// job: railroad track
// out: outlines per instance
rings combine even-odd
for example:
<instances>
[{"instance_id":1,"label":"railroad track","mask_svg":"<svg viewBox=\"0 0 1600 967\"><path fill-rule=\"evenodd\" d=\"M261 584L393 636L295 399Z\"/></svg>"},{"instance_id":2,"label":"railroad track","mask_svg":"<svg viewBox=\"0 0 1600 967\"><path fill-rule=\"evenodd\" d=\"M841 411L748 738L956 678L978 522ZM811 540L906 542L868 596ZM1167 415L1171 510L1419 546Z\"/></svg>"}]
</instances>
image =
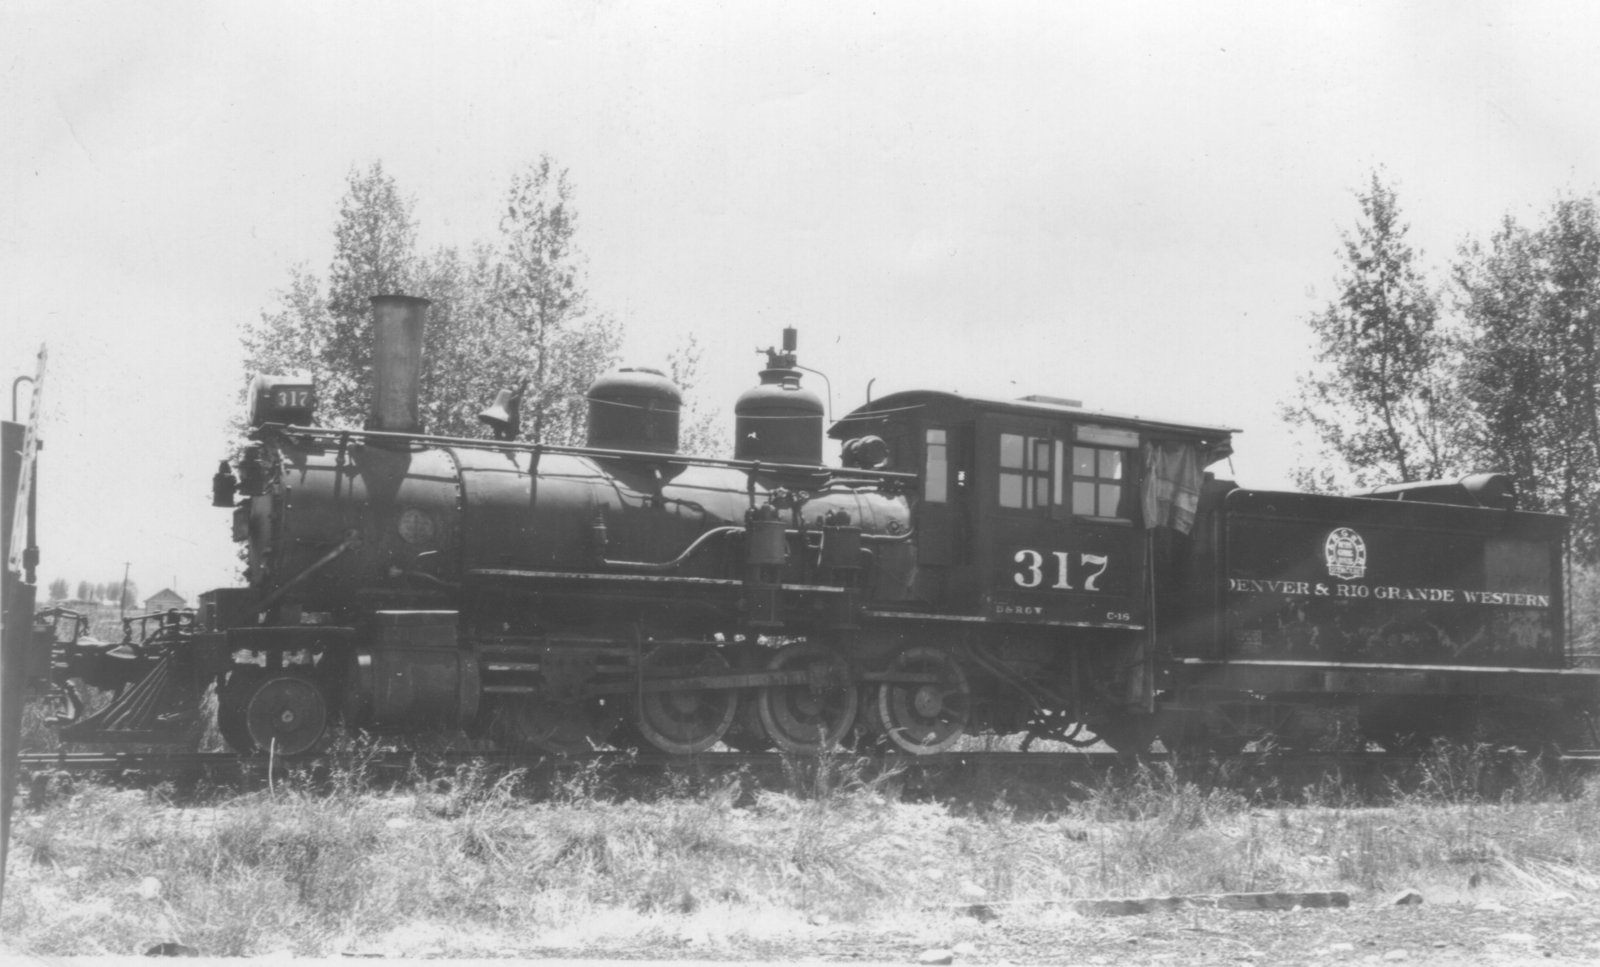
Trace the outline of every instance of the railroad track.
<instances>
[{"instance_id":1,"label":"railroad track","mask_svg":"<svg viewBox=\"0 0 1600 967\"><path fill-rule=\"evenodd\" d=\"M539 769L582 767L718 769L762 768L820 761L818 756L788 756L778 753L711 752L690 756L606 751L561 755L471 751L396 751L373 754L332 754L275 761L276 768L372 767L377 768L441 768L478 763L488 767ZM265 754L242 755L230 752L134 753L23 753L18 759L25 770L58 769L70 771L178 771L215 769L264 769L273 764ZM947 753L925 756L836 753L820 758L824 761L844 762L864 758L878 766L964 767L978 764L1019 765L1024 763L1042 768L1107 766L1130 759L1107 752L1030 752L998 751ZM1147 758L1158 761L1167 757L1159 754Z\"/></svg>"},{"instance_id":2,"label":"railroad track","mask_svg":"<svg viewBox=\"0 0 1600 967\"><path fill-rule=\"evenodd\" d=\"M492 769L542 771L589 767L633 771L694 772L781 769L820 761L837 763L865 761L866 770L874 774L893 769L921 772L988 768L1034 772L1041 775L1090 773L1120 766L1174 761L1167 753L1150 753L1137 759L1111 752L1081 751L966 751L917 756L899 754L839 752L820 757L762 753L712 752L691 756L605 751L563 755L451 750L441 751L387 750L274 760L264 754L244 755L228 752L74 752L24 753L18 758L22 769L32 773L44 771L183 774L233 772L247 774L271 769L320 771L333 769L412 770L427 774L475 764ZM1373 752L1345 753L1248 752L1207 760L1245 767L1278 767L1304 771L1403 767L1424 761L1428 754ZM1576 750L1558 758L1561 764L1576 767L1600 765L1600 750ZM1525 754L1503 753L1492 757L1497 763L1528 759Z\"/></svg>"}]
</instances>

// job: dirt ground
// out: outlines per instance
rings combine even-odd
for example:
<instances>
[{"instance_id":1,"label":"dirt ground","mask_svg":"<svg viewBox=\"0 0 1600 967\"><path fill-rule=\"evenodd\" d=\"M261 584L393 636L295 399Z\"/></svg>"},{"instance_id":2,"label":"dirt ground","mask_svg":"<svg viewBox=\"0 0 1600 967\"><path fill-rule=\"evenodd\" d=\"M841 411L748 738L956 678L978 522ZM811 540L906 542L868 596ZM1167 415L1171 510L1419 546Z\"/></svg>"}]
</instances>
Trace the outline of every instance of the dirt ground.
<instances>
[{"instance_id":1,"label":"dirt ground","mask_svg":"<svg viewBox=\"0 0 1600 967\"><path fill-rule=\"evenodd\" d=\"M1125 917L1078 917L1068 914L1003 917L976 931L967 931L952 959L957 964L1209 965L1216 964L1290 964L1323 965L1375 963L1488 964L1540 963L1600 964L1600 905L1569 898L1481 902L1469 899L1399 907L1369 899L1356 899L1349 908L1274 912L1248 912L1195 909ZM807 955L830 960L861 959L912 962L927 949L916 937L840 938L821 939ZM797 952L770 951L777 958Z\"/></svg>"},{"instance_id":2,"label":"dirt ground","mask_svg":"<svg viewBox=\"0 0 1600 967\"><path fill-rule=\"evenodd\" d=\"M673 932L649 931L649 938L597 946L538 943L534 949L500 951L508 964L529 956L591 962L682 961L729 963L808 963L1003 965L1314 965L1420 963L1440 965L1600 964L1600 905L1568 895L1490 899L1463 896L1414 906L1394 906L1388 899L1355 898L1349 908L1261 912L1226 911L1196 907L1136 916L1084 916L1056 907L1009 910L984 921L956 912L938 926L905 931L828 923L825 919L748 932L741 941L730 945L690 919ZM415 949L389 945L345 954L372 957L417 955ZM435 938L416 937L424 948Z\"/></svg>"},{"instance_id":3,"label":"dirt ground","mask_svg":"<svg viewBox=\"0 0 1600 967\"><path fill-rule=\"evenodd\" d=\"M1491 965L1542 964L1600 964L1600 907L1570 897L1491 901L1463 899L1401 907L1370 899L1355 900L1349 908L1266 912L1222 911L1196 908L1127 917L1084 917L1058 909L1010 912L984 924L958 915L945 930L932 933L861 932L857 929L816 924L809 938L795 935L740 949L707 949L689 929L673 944L644 947L560 951L562 957L616 960L688 958L732 962L952 963L956 965L1219 965L1223 964L1320 965L1395 963Z\"/></svg>"},{"instance_id":4,"label":"dirt ground","mask_svg":"<svg viewBox=\"0 0 1600 967\"><path fill-rule=\"evenodd\" d=\"M1565 894L1536 897L1481 899L1465 893L1457 898L1398 907L1385 898L1355 898L1349 908L1295 910L1284 912L1228 911L1195 907L1136 916L1084 916L1056 907L1005 910L981 920L957 911L936 927L910 932L830 924L824 919L778 926L765 941L719 942L691 920L674 932L649 931L649 939L598 946L537 943L530 949L477 950L471 964L562 963L805 963L1004 965L1339 965L1343 964L1558 965L1600 964L1600 905ZM409 950L404 937L390 936L391 943L344 952L338 963L373 959L447 965L457 958L429 956L442 936L417 936ZM13 957L8 953L5 962L60 967L133 963L130 957ZM293 955L284 951L228 961L279 962ZM295 958L299 964L315 963L317 958Z\"/></svg>"}]
</instances>

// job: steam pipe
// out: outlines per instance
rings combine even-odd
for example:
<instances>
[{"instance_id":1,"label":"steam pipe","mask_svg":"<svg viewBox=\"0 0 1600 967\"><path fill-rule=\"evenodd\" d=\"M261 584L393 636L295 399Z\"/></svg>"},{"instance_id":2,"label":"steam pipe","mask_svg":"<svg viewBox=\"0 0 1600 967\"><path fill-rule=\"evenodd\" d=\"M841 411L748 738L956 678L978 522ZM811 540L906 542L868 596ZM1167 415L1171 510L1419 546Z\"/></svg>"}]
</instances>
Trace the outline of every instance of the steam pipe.
<instances>
[{"instance_id":1,"label":"steam pipe","mask_svg":"<svg viewBox=\"0 0 1600 967\"><path fill-rule=\"evenodd\" d=\"M728 525L713 528L702 533L681 553L674 559L664 562L645 562L603 559L602 563L607 566L657 571L674 570L713 537L736 533L743 533L746 529L741 526Z\"/></svg>"},{"instance_id":2,"label":"steam pipe","mask_svg":"<svg viewBox=\"0 0 1600 967\"><path fill-rule=\"evenodd\" d=\"M826 374L821 371L796 363L794 368L816 375L822 378L827 388L827 418L830 425L833 421L831 407L832 396L831 381Z\"/></svg>"},{"instance_id":3,"label":"steam pipe","mask_svg":"<svg viewBox=\"0 0 1600 967\"><path fill-rule=\"evenodd\" d=\"M595 458L629 459L661 463L734 468L753 473L767 472L802 473L846 479L914 482L917 474L904 472L769 462L560 445L519 441L501 441L406 432L354 431L266 423L256 431L263 435L278 434L285 437L336 441L357 438L376 443L394 442L424 446L458 446L476 449L515 452L565 454Z\"/></svg>"},{"instance_id":4,"label":"steam pipe","mask_svg":"<svg viewBox=\"0 0 1600 967\"><path fill-rule=\"evenodd\" d=\"M269 594L257 604L257 610L263 611L275 603L291 589L345 553L361 544L361 537L357 531L350 530L344 540L333 549L311 564Z\"/></svg>"}]
</instances>

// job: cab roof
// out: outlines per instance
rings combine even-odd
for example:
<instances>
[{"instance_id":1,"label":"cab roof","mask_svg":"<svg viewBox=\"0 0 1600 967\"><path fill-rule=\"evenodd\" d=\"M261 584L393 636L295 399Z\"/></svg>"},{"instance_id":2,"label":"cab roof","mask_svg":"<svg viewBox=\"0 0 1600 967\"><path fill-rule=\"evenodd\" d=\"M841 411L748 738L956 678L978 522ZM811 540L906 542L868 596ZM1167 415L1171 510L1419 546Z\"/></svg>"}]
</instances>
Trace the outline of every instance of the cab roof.
<instances>
[{"instance_id":1,"label":"cab roof","mask_svg":"<svg viewBox=\"0 0 1600 967\"><path fill-rule=\"evenodd\" d=\"M1188 438L1207 442L1213 448L1226 448L1232 435L1242 431L1229 427L1176 422L1086 408L1073 401L1041 396L1026 397L1019 399L1001 399L930 390L910 390L889 394L851 412L834 423L828 434L831 438L843 440L859 435L855 427L862 422L879 420L898 413L930 408L946 411L965 407L974 411L1076 421L1088 421L1139 430L1163 438Z\"/></svg>"}]
</instances>

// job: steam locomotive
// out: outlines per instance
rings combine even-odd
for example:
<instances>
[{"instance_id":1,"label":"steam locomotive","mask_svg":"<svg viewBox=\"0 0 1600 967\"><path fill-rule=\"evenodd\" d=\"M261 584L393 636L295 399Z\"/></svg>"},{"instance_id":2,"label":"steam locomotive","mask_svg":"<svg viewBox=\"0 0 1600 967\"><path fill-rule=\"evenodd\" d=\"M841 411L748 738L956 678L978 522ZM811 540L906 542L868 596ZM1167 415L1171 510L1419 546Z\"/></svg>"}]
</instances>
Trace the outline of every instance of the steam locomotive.
<instances>
[{"instance_id":1,"label":"steam locomotive","mask_svg":"<svg viewBox=\"0 0 1600 967\"><path fill-rule=\"evenodd\" d=\"M1231 453L1232 429L1097 412L1064 398L991 399L928 390L877 398L826 427L821 399L802 385L792 328L735 408L732 460L678 453L679 389L654 370L619 370L590 387L586 446L522 443L506 396L481 416L491 436L469 439L425 434L416 414L426 300L384 295L373 299L375 395L367 429L316 426L316 387L293 377L257 376L250 387L250 442L215 475L214 503L232 510L233 538L248 548L247 586L205 592L197 612L156 617L149 634L115 647L77 640L55 646L64 739L99 743L187 741L214 686L217 729L233 749L299 756L319 749L334 722L380 734L462 732L505 748L565 753L617 745L687 755L718 748L812 752L843 743L870 743L916 755L949 750L970 734L1007 734L1140 751L1152 746L1228 751L1269 735L1290 745L1318 741L1331 720L1349 724L1359 742L1400 749L1443 736L1535 744L1557 741L1594 706L1600 674L1571 667L1565 636L1565 519L1517 510L1509 480L1497 474L1391 487L1356 498L1245 490L1206 471ZM99 712L82 712L83 683L118 691ZM823 463L824 435L841 445L838 466Z\"/></svg>"}]
</instances>

